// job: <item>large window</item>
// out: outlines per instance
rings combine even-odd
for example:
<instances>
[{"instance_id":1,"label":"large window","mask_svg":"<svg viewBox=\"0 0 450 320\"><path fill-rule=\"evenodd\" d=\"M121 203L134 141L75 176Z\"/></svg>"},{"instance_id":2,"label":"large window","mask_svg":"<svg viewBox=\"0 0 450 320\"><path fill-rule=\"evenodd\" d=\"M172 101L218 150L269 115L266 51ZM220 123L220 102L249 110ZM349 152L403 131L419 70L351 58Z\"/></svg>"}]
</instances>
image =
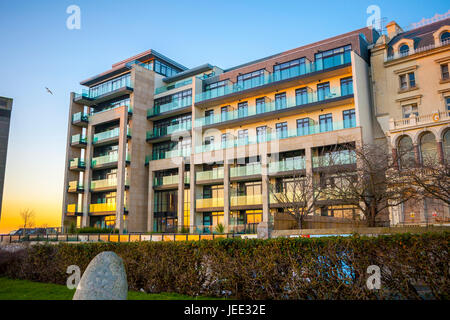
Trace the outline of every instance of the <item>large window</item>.
<instances>
[{"instance_id":1,"label":"large window","mask_svg":"<svg viewBox=\"0 0 450 320\"><path fill-rule=\"evenodd\" d=\"M449 65L448 63L446 64L442 64L441 67L441 76L442 80L449 80L450 78L449 69Z\"/></svg>"},{"instance_id":2,"label":"large window","mask_svg":"<svg viewBox=\"0 0 450 320\"><path fill-rule=\"evenodd\" d=\"M408 45L404 44L401 47L400 45L399 52L400 56L407 56L409 54L409 50L410 50Z\"/></svg>"},{"instance_id":3,"label":"large window","mask_svg":"<svg viewBox=\"0 0 450 320\"><path fill-rule=\"evenodd\" d=\"M166 64L160 61L155 59L154 64L154 71L165 76L170 77L180 72L180 71L174 68L173 68Z\"/></svg>"},{"instance_id":4,"label":"large window","mask_svg":"<svg viewBox=\"0 0 450 320\"><path fill-rule=\"evenodd\" d=\"M309 101L308 93L308 89L309 88L305 87L296 90L296 104L297 106L307 104Z\"/></svg>"},{"instance_id":5,"label":"large window","mask_svg":"<svg viewBox=\"0 0 450 320\"><path fill-rule=\"evenodd\" d=\"M177 142L173 141L168 141L166 142L165 142L153 144L152 151L152 160L166 159L166 152L168 152L176 149L178 144Z\"/></svg>"},{"instance_id":6,"label":"large window","mask_svg":"<svg viewBox=\"0 0 450 320\"><path fill-rule=\"evenodd\" d=\"M283 139L288 137L288 135L287 122L281 122L283 123L278 123L276 124L276 128L277 138L279 139Z\"/></svg>"},{"instance_id":7,"label":"large window","mask_svg":"<svg viewBox=\"0 0 450 320\"><path fill-rule=\"evenodd\" d=\"M274 76L276 81L282 80L301 75L306 73L305 58L299 58L301 59L296 59L291 61L280 64L274 65Z\"/></svg>"},{"instance_id":8,"label":"large window","mask_svg":"<svg viewBox=\"0 0 450 320\"><path fill-rule=\"evenodd\" d=\"M397 154L399 165L400 168L406 168L413 167L415 163L415 155L412 140L409 136L403 136L399 141L398 143Z\"/></svg>"},{"instance_id":9,"label":"large window","mask_svg":"<svg viewBox=\"0 0 450 320\"><path fill-rule=\"evenodd\" d=\"M242 90L255 87L255 86L259 86L263 84L264 80L264 69L259 70L242 75L241 75L237 77L237 83L238 89Z\"/></svg>"},{"instance_id":10,"label":"large window","mask_svg":"<svg viewBox=\"0 0 450 320\"><path fill-rule=\"evenodd\" d=\"M334 130L333 129L332 119L332 115L330 112L329 114L321 115L319 116L319 120L320 132L325 132Z\"/></svg>"},{"instance_id":11,"label":"large window","mask_svg":"<svg viewBox=\"0 0 450 320\"><path fill-rule=\"evenodd\" d=\"M316 70L328 69L333 67L351 62L350 53L351 49L351 45L347 45L347 46L334 49L315 54L315 58Z\"/></svg>"},{"instance_id":12,"label":"large window","mask_svg":"<svg viewBox=\"0 0 450 320\"><path fill-rule=\"evenodd\" d=\"M178 126L179 129L186 128L191 121L191 114L185 114L183 115L182 115L165 119L156 121L154 122L153 131L155 135L160 136L161 136L173 133L176 130L174 129L172 131L168 131L169 126L170 127L175 128L174 127Z\"/></svg>"},{"instance_id":13,"label":"large window","mask_svg":"<svg viewBox=\"0 0 450 320\"><path fill-rule=\"evenodd\" d=\"M256 100L256 114L258 114L266 112L265 108L266 104L265 102L265 98L259 98L257 99Z\"/></svg>"},{"instance_id":14,"label":"large window","mask_svg":"<svg viewBox=\"0 0 450 320\"><path fill-rule=\"evenodd\" d=\"M351 128L356 127L356 122L355 109L351 109L349 110L344 110L343 113L343 124L344 128Z\"/></svg>"},{"instance_id":15,"label":"large window","mask_svg":"<svg viewBox=\"0 0 450 320\"><path fill-rule=\"evenodd\" d=\"M221 120L222 122L225 121L229 120L228 117L229 106L223 106L225 107L221 107Z\"/></svg>"},{"instance_id":16,"label":"large window","mask_svg":"<svg viewBox=\"0 0 450 320\"><path fill-rule=\"evenodd\" d=\"M213 123L214 121L214 110L206 110L205 113L205 125L208 125Z\"/></svg>"},{"instance_id":17,"label":"large window","mask_svg":"<svg viewBox=\"0 0 450 320\"><path fill-rule=\"evenodd\" d=\"M91 98L95 98L102 95L126 86L130 87L131 85L131 76L130 74L126 74L117 78L107 81L101 84L95 86L89 89L90 93L89 95Z\"/></svg>"},{"instance_id":18,"label":"large window","mask_svg":"<svg viewBox=\"0 0 450 320\"><path fill-rule=\"evenodd\" d=\"M275 109L278 110L285 109L287 106L286 94L284 91L283 93L279 93L275 95Z\"/></svg>"},{"instance_id":19,"label":"large window","mask_svg":"<svg viewBox=\"0 0 450 320\"><path fill-rule=\"evenodd\" d=\"M313 124L313 123L312 119L308 118L297 119L297 135L300 136L307 135L311 133L311 128Z\"/></svg>"},{"instance_id":20,"label":"large window","mask_svg":"<svg viewBox=\"0 0 450 320\"><path fill-rule=\"evenodd\" d=\"M447 130L444 135L443 138L443 143L442 141L443 146L444 158L447 164L450 162L450 130Z\"/></svg>"},{"instance_id":21,"label":"large window","mask_svg":"<svg viewBox=\"0 0 450 320\"><path fill-rule=\"evenodd\" d=\"M258 143L265 142L267 139L267 126L261 126L256 128L257 140Z\"/></svg>"},{"instance_id":22,"label":"large window","mask_svg":"<svg viewBox=\"0 0 450 320\"><path fill-rule=\"evenodd\" d=\"M172 108L189 106L192 102L192 89L188 89L171 95L160 98L154 100L154 106L162 112L168 111Z\"/></svg>"},{"instance_id":23,"label":"large window","mask_svg":"<svg viewBox=\"0 0 450 320\"><path fill-rule=\"evenodd\" d=\"M228 84L228 80L222 80L224 81L214 82L216 83L207 84L205 87L205 91L207 91L210 99L211 98L212 98L223 95L227 92L225 92L227 84Z\"/></svg>"},{"instance_id":24,"label":"large window","mask_svg":"<svg viewBox=\"0 0 450 320\"><path fill-rule=\"evenodd\" d=\"M448 44L449 42L450 44L450 32L447 31L443 33L442 34L440 37L441 43L444 45Z\"/></svg>"},{"instance_id":25,"label":"large window","mask_svg":"<svg viewBox=\"0 0 450 320\"><path fill-rule=\"evenodd\" d=\"M400 86L400 90L404 90L411 89L416 87L415 75L414 72L410 72L412 73L404 74L403 74L399 76Z\"/></svg>"},{"instance_id":26,"label":"large window","mask_svg":"<svg viewBox=\"0 0 450 320\"><path fill-rule=\"evenodd\" d=\"M245 130L239 130L238 133L238 145L242 146L243 145L247 145L249 141L248 138L248 129L243 129Z\"/></svg>"},{"instance_id":27,"label":"large window","mask_svg":"<svg viewBox=\"0 0 450 320\"><path fill-rule=\"evenodd\" d=\"M329 99L331 95L330 90L330 83L328 82L324 83L321 83L317 85L317 97L318 101L323 101L321 100Z\"/></svg>"},{"instance_id":28,"label":"large window","mask_svg":"<svg viewBox=\"0 0 450 320\"><path fill-rule=\"evenodd\" d=\"M340 84L341 82L341 96L344 96L353 94L353 78L351 77L346 77L348 78L341 79Z\"/></svg>"},{"instance_id":29,"label":"large window","mask_svg":"<svg viewBox=\"0 0 450 320\"><path fill-rule=\"evenodd\" d=\"M421 137L420 142L420 159L422 164L429 164L433 165L433 164L437 163L437 144L436 142L435 137L432 132L427 132Z\"/></svg>"},{"instance_id":30,"label":"large window","mask_svg":"<svg viewBox=\"0 0 450 320\"><path fill-rule=\"evenodd\" d=\"M420 114L418 114L418 109L417 104L410 104L408 105L402 106L402 114L404 119L406 119L412 117L416 117Z\"/></svg>"},{"instance_id":31,"label":"large window","mask_svg":"<svg viewBox=\"0 0 450 320\"><path fill-rule=\"evenodd\" d=\"M242 102L238 104L238 117L240 118L247 117L248 115L248 103L246 102Z\"/></svg>"}]
</instances>

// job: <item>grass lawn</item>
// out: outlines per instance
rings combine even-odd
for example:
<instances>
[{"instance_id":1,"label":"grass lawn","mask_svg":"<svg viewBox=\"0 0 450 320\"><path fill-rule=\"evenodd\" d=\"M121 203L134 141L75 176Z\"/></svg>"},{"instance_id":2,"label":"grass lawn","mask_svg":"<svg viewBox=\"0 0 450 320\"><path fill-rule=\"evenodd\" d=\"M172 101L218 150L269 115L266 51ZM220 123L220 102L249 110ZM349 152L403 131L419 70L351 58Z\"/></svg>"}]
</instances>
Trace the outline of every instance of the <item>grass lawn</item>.
<instances>
[{"instance_id":1,"label":"grass lawn","mask_svg":"<svg viewBox=\"0 0 450 320\"><path fill-rule=\"evenodd\" d=\"M71 300L76 290L69 290L66 286L62 285L36 282L24 280L18 280L0 277L0 300ZM195 299L200 300L215 300L215 298L203 297L194 298L189 296L172 293L150 294L140 292L130 291L128 293L128 300L191 300Z\"/></svg>"}]
</instances>

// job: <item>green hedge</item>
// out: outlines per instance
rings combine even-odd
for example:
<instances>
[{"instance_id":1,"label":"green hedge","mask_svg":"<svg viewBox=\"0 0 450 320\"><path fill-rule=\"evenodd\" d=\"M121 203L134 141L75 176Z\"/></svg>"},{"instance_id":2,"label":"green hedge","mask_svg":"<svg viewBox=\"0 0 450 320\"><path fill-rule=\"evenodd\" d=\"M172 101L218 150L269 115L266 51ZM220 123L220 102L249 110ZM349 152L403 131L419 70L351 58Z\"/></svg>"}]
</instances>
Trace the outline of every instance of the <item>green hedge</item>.
<instances>
[{"instance_id":1,"label":"green hedge","mask_svg":"<svg viewBox=\"0 0 450 320\"><path fill-rule=\"evenodd\" d=\"M194 242L159 242L107 243L36 245L14 253L0 251L0 275L29 280L65 284L67 279L66 268L70 265L78 265L83 272L94 256L103 251L113 251L123 258L126 268L129 288L133 290L143 289L150 293L169 292L191 295L224 296L241 299L420 299L425 297L419 287L428 290L429 299L448 299L450 288L449 265L449 232L416 235L406 234L372 237L296 239L246 240L228 239ZM366 271L371 264L381 267L381 290L368 290L366 284L368 275Z\"/></svg>"}]
</instances>

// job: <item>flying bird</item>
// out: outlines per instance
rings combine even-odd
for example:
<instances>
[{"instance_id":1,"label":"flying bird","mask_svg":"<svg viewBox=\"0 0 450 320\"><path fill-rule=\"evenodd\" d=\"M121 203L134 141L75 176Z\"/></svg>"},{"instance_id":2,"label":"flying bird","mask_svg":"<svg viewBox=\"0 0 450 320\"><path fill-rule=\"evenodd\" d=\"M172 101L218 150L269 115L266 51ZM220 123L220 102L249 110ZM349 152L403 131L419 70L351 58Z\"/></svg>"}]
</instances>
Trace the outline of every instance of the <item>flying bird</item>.
<instances>
[{"instance_id":1,"label":"flying bird","mask_svg":"<svg viewBox=\"0 0 450 320\"><path fill-rule=\"evenodd\" d=\"M47 87L44 88L47 90L48 94L49 93L53 95L53 92Z\"/></svg>"}]
</instances>

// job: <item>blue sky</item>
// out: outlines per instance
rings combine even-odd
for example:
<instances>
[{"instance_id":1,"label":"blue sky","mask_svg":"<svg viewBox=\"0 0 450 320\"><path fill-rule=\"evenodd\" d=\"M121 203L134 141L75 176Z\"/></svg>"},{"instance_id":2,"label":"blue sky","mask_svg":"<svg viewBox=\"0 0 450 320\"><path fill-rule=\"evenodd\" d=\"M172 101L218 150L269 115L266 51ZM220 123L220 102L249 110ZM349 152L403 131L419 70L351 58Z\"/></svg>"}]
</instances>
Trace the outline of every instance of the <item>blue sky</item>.
<instances>
[{"instance_id":1,"label":"blue sky","mask_svg":"<svg viewBox=\"0 0 450 320\"><path fill-rule=\"evenodd\" d=\"M226 68L316 41L364 27L367 19L366 8L372 4L380 6L382 16L388 21L395 20L402 26L449 11L449 1L307 1L268 1L264 0L190 1L135 1L93 0L23 1L0 1L0 95L14 98L2 216L0 231L5 230L15 216L20 208L33 208L38 216L52 215L49 225L60 219L69 97L70 91L78 91L80 81L110 68L113 63L152 48L188 67L194 67L207 62ZM66 8L73 3L81 8L81 30L66 29ZM48 86L55 94L51 95L44 90Z\"/></svg>"}]
</instances>

